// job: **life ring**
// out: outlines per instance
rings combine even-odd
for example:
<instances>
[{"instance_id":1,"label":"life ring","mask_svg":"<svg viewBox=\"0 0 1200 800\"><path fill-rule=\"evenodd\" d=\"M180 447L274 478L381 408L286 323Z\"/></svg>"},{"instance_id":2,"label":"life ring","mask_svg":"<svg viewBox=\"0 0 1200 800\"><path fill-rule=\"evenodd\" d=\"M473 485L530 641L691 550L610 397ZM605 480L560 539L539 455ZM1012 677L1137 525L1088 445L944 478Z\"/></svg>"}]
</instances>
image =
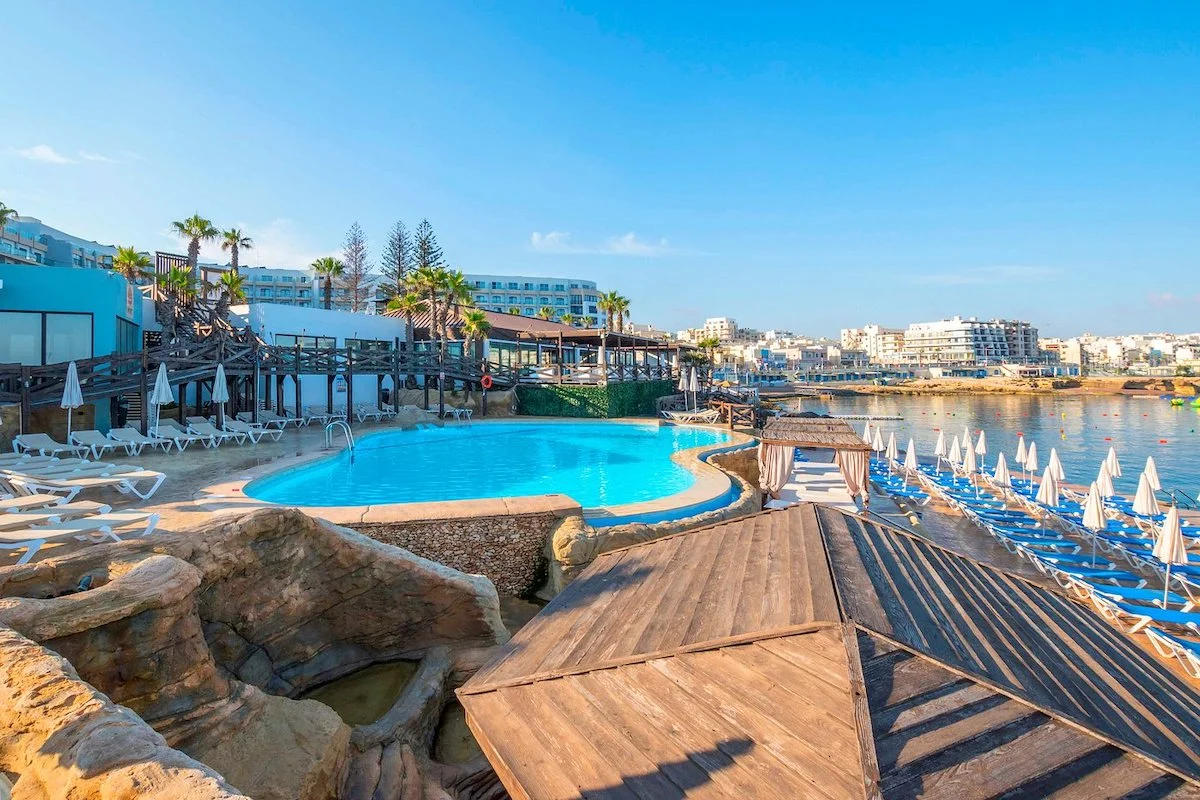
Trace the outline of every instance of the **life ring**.
<instances>
[{"instance_id":1,"label":"life ring","mask_svg":"<svg viewBox=\"0 0 1200 800\"><path fill-rule=\"evenodd\" d=\"M493 385L493 380L490 374L484 374L482 377L480 382L483 389L486 390L490 390Z\"/></svg>"}]
</instances>

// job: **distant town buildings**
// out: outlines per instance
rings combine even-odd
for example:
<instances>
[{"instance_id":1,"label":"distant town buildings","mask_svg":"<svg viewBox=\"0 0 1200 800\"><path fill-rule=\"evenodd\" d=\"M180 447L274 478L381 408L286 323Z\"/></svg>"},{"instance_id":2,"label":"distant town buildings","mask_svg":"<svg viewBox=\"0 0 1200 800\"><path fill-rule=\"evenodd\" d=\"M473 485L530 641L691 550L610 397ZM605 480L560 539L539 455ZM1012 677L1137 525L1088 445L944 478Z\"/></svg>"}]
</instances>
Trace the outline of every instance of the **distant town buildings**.
<instances>
[{"instance_id":1,"label":"distant town buildings","mask_svg":"<svg viewBox=\"0 0 1200 800\"><path fill-rule=\"evenodd\" d=\"M1046 352L1051 353L1064 364L1078 365L1084 373L1097 374L1186 375L1200 375L1200 334L1145 333L1114 336L1101 336L1086 334L1068 339L1054 338L1040 340L1040 347Z\"/></svg>"}]
</instances>

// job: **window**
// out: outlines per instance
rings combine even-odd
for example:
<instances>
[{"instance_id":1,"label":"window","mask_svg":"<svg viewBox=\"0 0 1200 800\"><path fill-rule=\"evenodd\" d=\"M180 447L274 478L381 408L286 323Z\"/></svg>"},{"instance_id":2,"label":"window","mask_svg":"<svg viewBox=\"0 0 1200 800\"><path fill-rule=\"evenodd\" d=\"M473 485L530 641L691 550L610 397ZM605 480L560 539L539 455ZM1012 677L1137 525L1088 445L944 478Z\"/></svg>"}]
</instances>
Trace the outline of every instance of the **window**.
<instances>
[{"instance_id":1,"label":"window","mask_svg":"<svg viewBox=\"0 0 1200 800\"><path fill-rule=\"evenodd\" d=\"M331 337L297 336L297 335L276 334L274 337L274 342L277 346L286 347L294 347L298 344L305 349L328 349L336 346L336 340Z\"/></svg>"},{"instance_id":2,"label":"window","mask_svg":"<svg viewBox=\"0 0 1200 800\"><path fill-rule=\"evenodd\" d=\"M274 277L270 275L264 275L260 277L263 282L274 282Z\"/></svg>"},{"instance_id":3,"label":"window","mask_svg":"<svg viewBox=\"0 0 1200 800\"><path fill-rule=\"evenodd\" d=\"M581 295L574 294L570 296L570 301L572 305L579 305L583 303Z\"/></svg>"},{"instance_id":4,"label":"window","mask_svg":"<svg viewBox=\"0 0 1200 800\"><path fill-rule=\"evenodd\" d=\"M477 303L482 303L487 302L487 295L479 294L475 294L474 298Z\"/></svg>"},{"instance_id":5,"label":"window","mask_svg":"<svg viewBox=\"0 0 1200 800\"><path fill-rule=\"evenodd\" d=\"M491 299L493 303L502 303L504 298L500 295L492 295Z\"/></svg>"},{"instance_id":6,"label":"window","mask_svg":"<svg viewBox=\"0 0 1200 800\"><path fill-rule=\"evenodd\" d=\"M527 304L531 304L535 302L533 296L525 296L522 301L523 303Z\"/></svg>"},{"instance_id":7,"label":"window","mask_svg":"<svg viewBox=\"0 0 1200 800\"><path fill-rule=\"evenodd\" d=\"M486 288L484 283L486 282L477 280L478 281L474 281L474 284L475 288L481 288L479 289Z\"/></svg>"},{"instance_id":8,"label":"window","mask_svg":"<svg viewBox=\"0 0 1200 800\"><path fill-rule=\"evenodd\" d=\"M129 353L141 350L141 338L139 326L121 317L116 317L116 353Z\"/></svg>"},{"instance_id":9,"label":"window","mask_svg":"<svg viewBox=\"0 0 1200 800\"><path fill-rule=\"evenodd\" d=\"M518 282L508 282L507 288L511 290L518 290L519 286Z\"/></svg>"},{"instance_id":10,"label":"window","mask_svg":"<svg viewBox=\"0 0 1200 800\"><path fill-rule=\"evenodd\" d=\"M269 298L274 296L274 290L270 288L260 288L258 292L258 296L260 297Z\"/></svg>"},{"instance_id":11,"label":"window","mask_svg":"<svg viewBox=\"0 0 1200 800\"><path fill-rule=\"evenodd\" d=\"M0 317L0 358L0 363L17 363L27 365L42 365L42 321L40 313L11 312L1 312Z\"/></svg>"},{"instance_id":12,"label":"window","mask_svg":"<svg viewBox=\"0 0 1200 800\"><path fill-rule=\"evenodd\" d=\"M563 292L567 289L564 284L555 284L554 291L559 292Z\"/></svg>"},{"instance_id":13,"label":"window","mask_svg":"<svg viewBox=\"0 0 1200 800\"><path fill-rule=\"evenodd\" d=\"M574 282L570 284L571 289L576 289L580 288L580 284L578 283L574 283Z\"/></svg>"},{"instance_id":14,"label":"window","mask_svg":"<svg viewBox=\"0 0 1200 800\"><path fill-rule=\"evenodd\" d=\"M553 303L557 306L562 306L566 305L566 300L562 297L556 297Z\"/></svg>"},{"instance_id":15,"label":"window","mask_svg":"<svg viewBox=\"0 0 1200 800\"><path fill-rule=\"evenodd\" d=\"M538 287L539 291L549 291L550 285L547 283L541 283Z\"/></svg>"},{"instance_id":16,"label":"window","mask_svg":"<svg viewBox=\"0 0 1200 800\"><path fill-rule=\"evenodd\" d=\"M538 298L539 304L544 305L550 305L550 298L547 296L542 296Z\"/></svg>"},{"instance_id":17,"label":"window","mask_svg":"<svg viewBox=\"0 0 1200 800\"><path fill-rule=\"evenodd\" d=\"M508 296L508 302L511 304L517 304L521 302L520 297L515 295L513 296Z\"/></svg>"},{"instance_id":18,"label":"window","mask_svg":"<svg viewBox=\"0 0 1200 800\"><path fill-rule=\"evenodd\" d=\"M87 313L0 312L0 363L18 363L28 365L38 365L91 358L93 354L92 314Z\"/></svg>"},{"instance_id":19,"label":"window","mask_svg":"<svg viewBox=\"0 0 1200 800\"><path fill-rule=\"evenodd\" d=\"M388 352L392 350L394 342L385 340L353 339L346 339L346 346L357 352Z\"/></svg>"},{"instance_id":20,"label":"window","mask_svg":"<svg viewBox=\"0 0 1200 800\"><path fill-rule=\"evenodd\" d=\"M495 289L500 289L504 288L503 284L498 281L492 281L490 288Z\"/></svg>"},{"instance_id":21,"label":"window","mask_svg":"<svg viewBox=\"0 0 1200 800\"><path fill-rule=\"evenodd\" d=\"M534 289L534 284L529 282L526 282L523 287L525 291L533 291Z\"/></svg>"},{"instance_id":22,"label":"window","mask_svg":"<svg viewBox=\"0 0 1200 800\"><path fill-rule=\"evenodd\" d=\"M527 307L522 311L525 316L534 316L535 312L533 308Z\"/></svg>"}]
</instances>

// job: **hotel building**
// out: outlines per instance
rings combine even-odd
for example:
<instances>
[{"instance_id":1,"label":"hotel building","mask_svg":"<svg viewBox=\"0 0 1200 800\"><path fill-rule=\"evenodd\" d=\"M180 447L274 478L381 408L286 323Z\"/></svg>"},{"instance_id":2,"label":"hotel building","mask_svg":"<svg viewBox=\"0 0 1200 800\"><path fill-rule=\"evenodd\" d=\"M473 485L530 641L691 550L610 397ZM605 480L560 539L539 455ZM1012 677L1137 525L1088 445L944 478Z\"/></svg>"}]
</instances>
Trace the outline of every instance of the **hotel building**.
<instances>
[{"instance_id":1,"label":"hotel building","mask_svg":"<svg viewBox=\"0 0 1200 800\"><path fill-rule=\"evenodd\" d=\"M113 258L116 253L116 247L80 238L51 227L32 217L18 216L9 221L0 232L0 264L93 268L111 268Z\"/></svg>"},{"instance_id":2,"label":"hotel building","mask_svg":"<svg viewBox=\"0 0 1200 800\"><path fill-rule=\"evenodd\" d=\"M576 278L465 273L465 279L472 288L475 305L482 309L504 313L513 308L519 308L521 316L534 317L543 306L554 309L554 319L559 319L565 312L577 317L594 317L600 325L602 315L597 307L601 293L595 282Z\"/></svg>"},{"instance_id":3,"label":"hotel building","mask_svg":"<svg viewBox=\"0 0 1200 800\"><path fill-rule=\"evenodd\" d=\"M904 334L904 362L911 364L982 365L992 363L1027 363L1040 359L1037 329L1025 321L995 319L987 321L956 316L950 319L909 325Z\"/></svg>"}]
</instances>

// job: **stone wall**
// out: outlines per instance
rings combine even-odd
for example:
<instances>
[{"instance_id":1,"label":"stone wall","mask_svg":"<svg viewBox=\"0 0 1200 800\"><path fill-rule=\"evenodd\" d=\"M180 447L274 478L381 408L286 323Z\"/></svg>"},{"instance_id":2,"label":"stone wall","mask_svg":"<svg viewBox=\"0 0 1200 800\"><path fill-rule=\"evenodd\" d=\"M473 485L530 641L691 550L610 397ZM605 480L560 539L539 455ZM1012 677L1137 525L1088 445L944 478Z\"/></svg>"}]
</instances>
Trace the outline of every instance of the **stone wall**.
<instances>
[{"instance_id":1,"label":"stone wall","mask_svg":"<svg viewBox=\"0 0 1200 800\"><path fill-rule=\"evenodd\" d=\"M13 438L20 433L20 406L15 404L0 405L0 452L11 452Z\"/></svg>"},{"instance_id":2,"label":"stone wall","mask_svg":"<svg viewBox=\"0 0 1200 800\"><path fill-rule=\"evenodd\" d=\"M529 513L509 513L430 520L363 523L352 525L354 529L378 541L403 548L420 556L469 574L482 575L490 580L500 594L524 597L531 595L544 581L547 569L546 546L560 519L571 514L579 514L581 510L577 503L542 503L546 510ZM538 503L538 498L523 498L512 502Z\"/></svg>"}]
</instances>

